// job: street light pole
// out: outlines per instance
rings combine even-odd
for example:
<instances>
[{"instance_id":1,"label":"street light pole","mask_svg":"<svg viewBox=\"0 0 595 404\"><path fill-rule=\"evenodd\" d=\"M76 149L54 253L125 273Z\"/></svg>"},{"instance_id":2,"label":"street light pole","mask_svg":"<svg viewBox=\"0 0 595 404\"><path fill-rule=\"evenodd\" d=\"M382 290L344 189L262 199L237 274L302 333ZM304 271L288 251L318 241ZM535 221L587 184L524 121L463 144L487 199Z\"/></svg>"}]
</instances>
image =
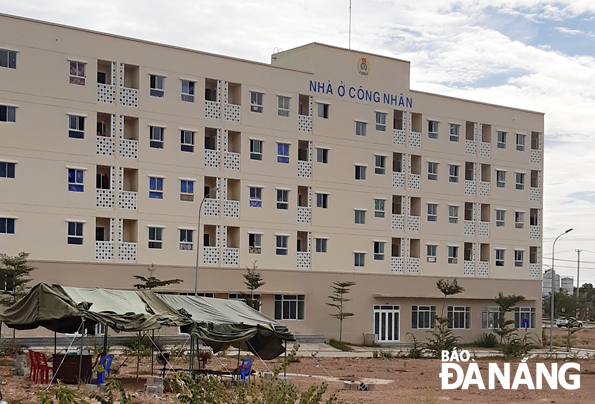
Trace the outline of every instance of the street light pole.
<instances>
[{"instance_id":1,"label":"street light pole","mask_svg":"<svg viewBox=\"0 0 595 404\"><path fill-rule=\"evenodd\" d=\"M557 236L553 243L552 250L552 257L551 280L550 305L550 352L554 351L553 350L553 338L554 316L554 311L555 307L554 302L554 280L555 276L554 263L555 245L557 240L562 236L568 233L574 229L570 228L563 233Z\"/></svg>"},{"instance_id":2,"label":"street light pole","mask_svg":"<svg viewBox=\"0 0 595 404\"><path fill-rule=\"evenodd\" d=\"M198 275L199 261L201 245L200 240L200 231L201 213L202 207L206 199L210 197L213 192L218 191L219 187L215 187L208 193L204 196L199 206L198 212L197 227L197 239L196 246L197 244L196 252L195 275L194 295L197 296L198 294Z\"/></svg>"}]
</instances>

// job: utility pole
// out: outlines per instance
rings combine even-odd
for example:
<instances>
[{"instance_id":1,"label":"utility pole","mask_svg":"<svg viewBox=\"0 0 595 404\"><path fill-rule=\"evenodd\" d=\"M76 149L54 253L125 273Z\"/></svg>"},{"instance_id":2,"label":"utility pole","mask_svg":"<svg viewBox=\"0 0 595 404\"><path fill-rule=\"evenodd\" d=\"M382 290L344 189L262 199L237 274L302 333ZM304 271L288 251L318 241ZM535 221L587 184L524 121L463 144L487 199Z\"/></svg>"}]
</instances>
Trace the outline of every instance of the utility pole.
<instances>
[{"instance_id":1,"label":"utility pole","mask_svg":"<svg viewBox=\"0 0 595 404\"><path fill-rule=\"evenodd\" d=\"M578 255L577 260L577 291L576 296L577 294L577 301L580 297L580 289L579 291L580 285L580 253L583 251L579 249L574 250L576 251Z\"/></svg>"},{"instance_id":2,"label":"utility pole","mask_svg":"<svg viewBox=\"0 0 595 404\"><path fill-rule=\"evenodd\" d=\"M351 11L352 9L351 0L350 0L349 5L349 49L351 49Z\"/></svg>"}]
</instances>

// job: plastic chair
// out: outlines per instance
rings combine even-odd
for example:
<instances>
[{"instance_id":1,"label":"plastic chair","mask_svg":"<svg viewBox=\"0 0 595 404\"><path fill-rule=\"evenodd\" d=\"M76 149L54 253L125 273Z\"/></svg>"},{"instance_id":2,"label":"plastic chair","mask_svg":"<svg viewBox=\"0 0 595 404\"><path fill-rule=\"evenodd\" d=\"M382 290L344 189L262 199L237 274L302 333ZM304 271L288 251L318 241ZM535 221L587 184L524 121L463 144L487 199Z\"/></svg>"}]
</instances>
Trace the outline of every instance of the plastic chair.
<instances>
[{"instance_id":1,"label":"plastic chair","mask_svg":"<svg viewBox=\"0 0 595 404\"><path fill-rule=\"evenodd\" d=\"M106 373L108 377L110 374L111 363L112 363L114 356L112 355L106 355L100 360L99 365L101 366L105 369L105 373L97 373L97 384L98 386L104 383L105 381ZM91 373L91 377L89 383L92 384L92 380L93 376Z\"/></svg>"},{"instance_id":2,"label":"plastic chair","mask_svg":"<svg viewBox=\"0 0 595 404\"><path fill-rule=\"evenodd\" d=\"M251 368L253 361L253 359L249 358L243 360L239 368L235 370L233 374L241 376L241 378L244 384L245 384L246 380L247 377L250 382L251 378ZM232 384L234 384L235 380L232 380Z\"/></svg>"},{"instance_id":3,"label":"plastic chair","mask_svg":"<svg viewBox=\"0 0 595 404\"><path fill-rule=\"evenodd\" d=\"M49 382L49 372L54 370L48 363L46 356L40 352L34 352L34 356L36 361L38 372L38 376L36 382L40 382L43 384Z\"/></svg>"},{"instance_id":4,"label":"plastic chair","mask_svg":"<svg viewBox=\"0 0 595 404\"><path fill-rule=\"evenodd\" d=\"M35 358L34 351L30 350L29 351L30 367L30 371L29 380L32 381L37 381L38 373L38 367L37 362Z\"/></svg>"}]
</instances>

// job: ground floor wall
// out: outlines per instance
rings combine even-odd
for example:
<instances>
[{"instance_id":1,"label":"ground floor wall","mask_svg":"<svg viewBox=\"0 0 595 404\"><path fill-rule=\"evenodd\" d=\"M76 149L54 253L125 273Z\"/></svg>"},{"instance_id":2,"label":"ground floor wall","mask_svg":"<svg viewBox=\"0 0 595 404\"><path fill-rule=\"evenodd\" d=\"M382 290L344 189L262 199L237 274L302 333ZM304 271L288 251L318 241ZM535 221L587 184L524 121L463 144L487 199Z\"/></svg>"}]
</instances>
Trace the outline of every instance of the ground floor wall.
<instances>
[{"instance_id":1,"label":"ground floor wall","mask_svg":"<svg viewBox=\"0 0 595 404\"><path fill-rule=\"evenodd\" d=\"M262 304L261 311L268 316L278 318L296 334L318 334L330 338L339 339L339 321L330 316L337 311L325 303L331 302L328 297L333 292L332 283L348 281L355 282L348 297L350 301L345 303L345 311L355 314L343 321L343 340L362 345L366 334L376 334L380 343L411 343L413 334L419 340L427 339L433 313L446 316L452 305L451 315L458 328L453 331L465 342L477 341L493 322L494 300L498 293L522 295L526 299L517 305L523 314L517 316L518 326L527 326L541 339L541 280L511 280L491 278L458 278L458 282L466 291L445 299L436 286L439 277L418 276L397 274L372 274L349 272L318 272L262 269L261 272L265 285L258 289ZM37 269L33 273L33 285L39 282L54 283L65 286L133 289L136 282L134 275L148 275L145 265L131 265L65 262L31 261ZM198 291L222 298L245 291L244 278L245 268L200 268L198 272ZM160 266L154 274L159 279L182 279L183 283L163 290L175 293L194 293L195 268ZM17 335L52 335L46 330L17 332ZM163 334L177 334L177 329L163 330ZM3 326L2 335L13 334ZM514 313L509 313L510 319L515 320Z\"/></svg>"}]
</instances>

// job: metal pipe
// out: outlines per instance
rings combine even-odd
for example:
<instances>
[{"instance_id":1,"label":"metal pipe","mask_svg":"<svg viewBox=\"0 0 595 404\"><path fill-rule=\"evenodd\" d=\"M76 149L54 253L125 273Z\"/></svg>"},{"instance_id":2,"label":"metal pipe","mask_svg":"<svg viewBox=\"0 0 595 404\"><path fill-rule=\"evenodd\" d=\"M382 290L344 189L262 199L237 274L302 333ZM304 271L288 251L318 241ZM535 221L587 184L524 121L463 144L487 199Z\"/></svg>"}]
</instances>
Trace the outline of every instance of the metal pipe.
<instances>
[{"instance_id":1,"label":"metal pipe","mask_svg":"<svg viewBox=\"0 0 595 404\"><path fill-rule=\"evenodd\" d=\"M152 331L152 335L151 340L152 338L151 345L151 375L154 376L154 341L155 333L153 329Z\"/></svg>"},{"instance_id":2,"label":"metal pipe","mask_svg":"<svg viewBox=\"0 0 595 404\"><path fill-rule=\"evenodd\" d=\"M197 296L198 294L198 272L200 252L201 247L200 238L200 234L201 226L200 228L201 217L201 213L202 207L206 199L209 198L212 193L219 190L219 187L214 187L208 194L204 196L199 206L197 224L197 239L196 246L197 244L196 252L195 275L194 295Z\"/></svg>"},{"instance_id":3,"label":"metal pipe","mask_svg":"<svg viewBox=\"0 0 595 404\"><path fill-rule=\"evenodd\" d=\"M553 243L552 250L552 258L551 279L550 310L551 310L550 315L550 339L549 343L550 347L550 352L553 352L553 338L554 316L554 311L555 307L554 300L555 302L554 284L555 272L554 267L554 263L555 245L557 240L562 236L568 233L574 229L570 228L563 233L557 236Z\"/></svg>"},{"instance_id":4,"label":"metal pipe","mask_svg":"<svg viewBox=\"0 0 595 404\"><path fill-rule=\"evenodd\" d=\"M138 386L139 375L140 365L140 359L141 339L141 333L139 330L138 335L137 354L137 361L136 378L136 382Z\"/></svg>"},{"instance_id":5,"label":"metal pipe","mask_svg":"<svg viewBox=\"0 0 595 404\"><path fill-rule=\"evenodd\" d=\"M85 327L85 319L86 318L82 317L81 334L81 343L79 355L79 362L78 381L81 382L82 380L82 360L84 343Z\"/></svg>"}]
</instances>

